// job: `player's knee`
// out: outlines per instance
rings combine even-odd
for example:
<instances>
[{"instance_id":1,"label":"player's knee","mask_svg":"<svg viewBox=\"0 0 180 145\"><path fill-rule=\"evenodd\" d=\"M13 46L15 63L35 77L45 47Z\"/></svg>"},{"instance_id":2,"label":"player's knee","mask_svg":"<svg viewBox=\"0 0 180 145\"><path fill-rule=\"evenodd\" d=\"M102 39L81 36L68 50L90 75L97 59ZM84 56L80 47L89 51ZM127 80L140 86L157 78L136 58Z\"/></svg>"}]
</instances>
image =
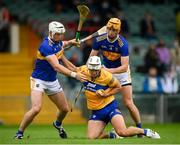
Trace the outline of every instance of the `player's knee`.
<instances>
[{"instance_id":1,"label":"player's knee","mask_svg":"<svg viewBox=\"0 0 180 145\"><path fill-rule=\"evenodd\" d=\"M41 110L41 106L33 106L32 109L34 114L38 114Z\"/></svg>"},{"instance_id":2,"label":"player's knee","mask_svg":"<svg viewBox=\"0 0 180 145\"><path fill-rule=\"evenodd\" d=\"M68 113L69 111L69 107L70 106L66 105L62 107L61 111L64 113Z\"/></svg>"},{"instance_id":3,"label":"player's knee","mask_svg":"<svg viewBox=\"0 0 180 145\"><path fill-rule=\"evenodd\" d=\"M126 100L124 103L124 105L128 108L130 108L134 106L134 104L132 100Z\"/></svg>"},{"instance_id":4,"label":"player's knee","mask_svg":"<svg viewBox=\"0 0 180 145\"><path fill-rule=\"evenodd\" d=\"M88 139L96 139L98 137L96 135L92 133L88 133Z\"/></svg>"}]
</instances>

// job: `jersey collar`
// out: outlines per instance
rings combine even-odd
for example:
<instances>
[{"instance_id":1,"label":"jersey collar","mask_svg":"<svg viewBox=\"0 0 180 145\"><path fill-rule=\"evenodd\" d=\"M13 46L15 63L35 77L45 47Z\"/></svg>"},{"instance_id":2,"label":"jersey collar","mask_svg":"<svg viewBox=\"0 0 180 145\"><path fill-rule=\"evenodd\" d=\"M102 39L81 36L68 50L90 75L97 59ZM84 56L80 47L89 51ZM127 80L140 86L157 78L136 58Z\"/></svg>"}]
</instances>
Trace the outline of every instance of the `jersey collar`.
<instances>
[{"instance_id":1,"label":"jersey collar","mask_svg":"<svg viewBox=\"0 0 180 145\"><path fill-rule=\"evenodd\" d=\"M54 44L55 43L48 35L48 40L52 43Z\"/></svg>"},{"instance_id":2,"label":"jersey collar","mask_svg":"<svg viewBox=\"0 0 180 145\"><path fill-rule=\"evenodd\" d=\"M113 43L117 40L119 36L117 34L117 36L112 42L109 38L107 34L107 39L109 43Z\"/></svg>"}]
</instances>

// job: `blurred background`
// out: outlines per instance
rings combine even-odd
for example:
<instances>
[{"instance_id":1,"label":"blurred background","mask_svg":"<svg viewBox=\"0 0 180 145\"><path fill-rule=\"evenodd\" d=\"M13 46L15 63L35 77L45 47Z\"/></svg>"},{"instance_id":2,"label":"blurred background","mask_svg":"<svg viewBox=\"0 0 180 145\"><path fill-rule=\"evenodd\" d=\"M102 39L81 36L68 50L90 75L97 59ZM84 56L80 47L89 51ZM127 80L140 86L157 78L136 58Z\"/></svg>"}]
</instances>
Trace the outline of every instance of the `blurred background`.
<instances>
[{"instance_id":1,"label":"blurred background","mask_svg":"<svg viewBox=\"0 0 180 145\"><path fill-rule=\"evenodd\" d=\"M43 38L48 35L48 23L53 20L62 22L66 27L65 39L71 39L75 37L75 32L77 28L79 17L76 7L79 4L85 4L90 8L91 12L82 28L81 38L91 34L106 24L110 17L118 17L122 21L121 34L126 38L129 43L130 61L131 72L134 95L134 101L141 113L143 123L151 123L180 122L180 31L180 0L124 0L87 0L87 1L73 0L0 0L0 124L19 124L24 114L31 107L30 96L30 84L29 80L33 67L37 49ZM71 62L78 66L85 64L91 50L92 40L89 40L79 48L72 48L64 53ZM88 117L89 113L86 107L86 101L83 95L81 95L74 110L69 114L65 120L65 124L78 124L85 123ZM50 124L55 117L56 109L46 96L43 97L43 107L41 112L34 121L34 124ZM58 77L68 99L70 104L72 104L77 93L80 88L80 83L73 79L65 77L59 74ZM116 95L117 98L120 103L120 108L127 122L132 122L127 109L123 106L120 95Z\"/></svg>"}]
</instances>

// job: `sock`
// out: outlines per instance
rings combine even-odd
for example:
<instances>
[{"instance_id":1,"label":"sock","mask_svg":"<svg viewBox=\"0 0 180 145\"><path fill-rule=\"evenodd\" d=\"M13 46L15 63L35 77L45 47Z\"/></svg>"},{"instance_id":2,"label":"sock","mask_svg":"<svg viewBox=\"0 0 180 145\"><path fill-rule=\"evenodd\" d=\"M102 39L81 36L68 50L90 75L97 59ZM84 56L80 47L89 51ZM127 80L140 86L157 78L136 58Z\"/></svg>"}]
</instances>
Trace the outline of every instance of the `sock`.
<instances>
[{"instance_id":1,"label":"sock","mask_svg":"<svg viewBox=\"0 0 180 145\"><path fill-rule=\"evenodd\" d=\"M22 134L23 136L23 131L18 130L17 134Z\"/></svg>"},{"instance_id":2,"label":"sock","mask_svg":"<svg viewBox=\"0 0 180 145\"><path fill-rule=\"evenodd\" d=\"M116 138L115 134L113 132L109 132L109 138Z\"/></svg>"},{"instance_id":3,"label":"sock","mask_svg":"<svg viewBox=\"0 0 180 145\"><path fill-rule=\"evenodd\" d=\"M55 123L55 124L57 127L61 126L62 123L60 121L56 120Z\"/></svg>"},{"instance_id":4,"label":"sock","mask_svg":"<svg viewBox=\"0 0 180 145\"><path fill-rule=\"evenodd\" d=\"M135 125L139 128L142 128L142 124L140 123L139 123Z\"/></svg>"},{"instance_id":5,"label":"sock","mask_svg":"<svg viewBox=\"0 0 180 145\"><path fill-rule=\"evenodd\" d=\"M144 129L144 135L147 135L147 129Z\"/></svg>"}]
</instances>

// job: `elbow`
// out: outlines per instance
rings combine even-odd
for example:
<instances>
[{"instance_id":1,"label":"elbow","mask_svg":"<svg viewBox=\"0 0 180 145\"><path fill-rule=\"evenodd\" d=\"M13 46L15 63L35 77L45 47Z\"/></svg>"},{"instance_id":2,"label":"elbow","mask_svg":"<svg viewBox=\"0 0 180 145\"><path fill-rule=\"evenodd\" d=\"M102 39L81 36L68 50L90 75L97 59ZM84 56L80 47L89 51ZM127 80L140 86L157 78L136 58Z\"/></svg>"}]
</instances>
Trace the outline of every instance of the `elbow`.
<instances>
[{"instance_id":1,"label":"elbow","mask_svg":"<svg viewBox=\"0 0 180 145\"><path fill-rule=\"evenodd\" d=\"M53 68L55 71L59 72L59 65L54 65Z\"/></svg>"}]
</instances>

